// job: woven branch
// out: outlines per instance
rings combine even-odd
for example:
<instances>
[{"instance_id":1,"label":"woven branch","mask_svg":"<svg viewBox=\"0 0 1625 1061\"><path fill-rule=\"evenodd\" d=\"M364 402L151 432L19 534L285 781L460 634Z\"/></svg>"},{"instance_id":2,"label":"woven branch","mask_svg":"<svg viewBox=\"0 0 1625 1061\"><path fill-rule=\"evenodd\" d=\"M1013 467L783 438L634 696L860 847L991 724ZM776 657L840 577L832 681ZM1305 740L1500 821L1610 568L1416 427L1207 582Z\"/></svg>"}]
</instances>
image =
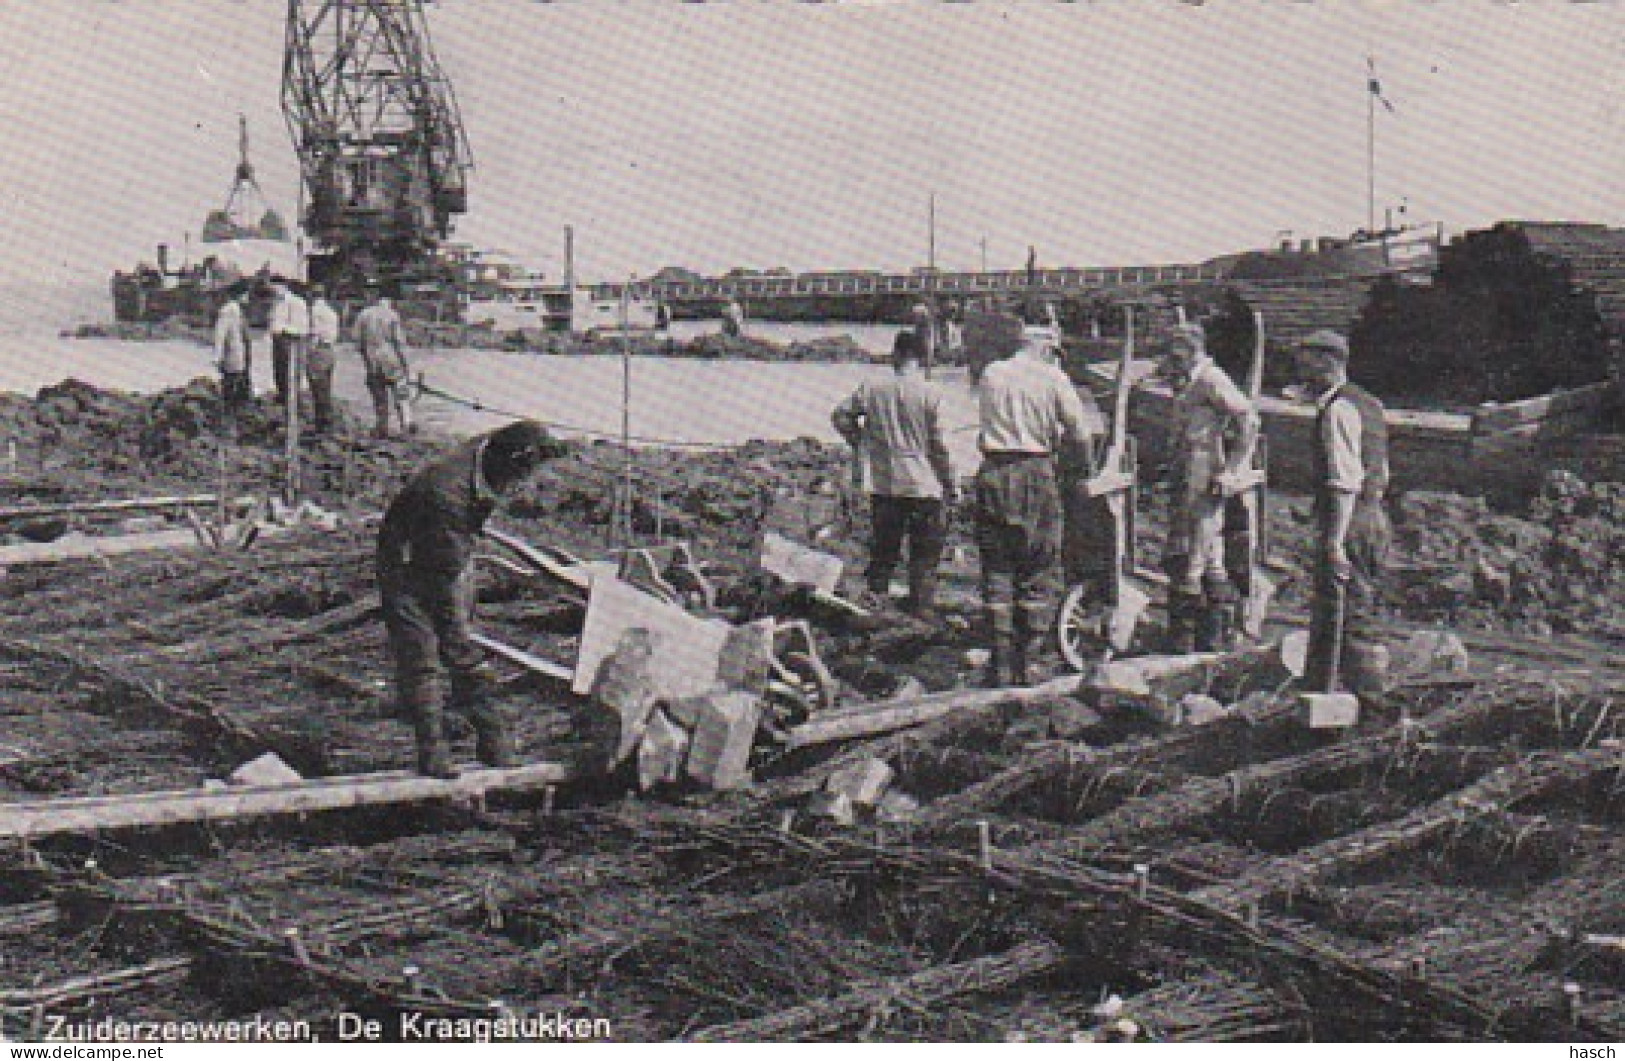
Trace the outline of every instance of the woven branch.
<instances>
[{"instance_id":1,"label":"woven branch","mask_svg":"<svg viewBox=\"0 0 1625 1061\"><path fill-rule=\"evenodd\" d=\"M1165 984L1125 999L1122 1014L1138 1023L1148 1039L1157 1042L1244 1042L1306 1040L1311 1029L1300 1006L1293 1005L1262 985L1208 967L1200 975Z\"/></svg>"},{"instance_id":2,"label":"woven branch","mask_svg":"<svg viewBox=\"0 0 1625 1061\"><path fill-rule=\"evenodd\" d=\"M1196 893L1203 900L1234 908L1291 892L1314 882L1374 861L1413 850L1450 832L1463 829L1474 819L1494 815L1521 800L1562 787L1578 784L1597 774L1620 767L1620 754L1614 749L1593 749L1568 753L1531 755L1519 763L1495 771L1474 784L1414 811L1400 819L1342 836L1291 855L1274 859L1245 878Z\"/></svg>"},{"instance_id":3,"label":"woven branch","mask_svg":"<svg viewBox=\"0 0 1625 1061\"><path fill-rule=\"evenodd\" d=\"M590 968L600 972L625 952L687 937L708 924L800 909L835 897L840 889L833 881L816 880L746 896L716 898L691 906L669 905L622 924L595 926L566 937L546 948L536 961L535 973L540 983L551 987L574 970Z\"/></svg>"},{"instance_id":4,"label":"woven branch","mask_svg":"<svg viewBox=\"0 0 1625 1061\"><path fill-rule=\"evenodd\" d=\"M188 725L199 727L215 739L229 742L229 746L242 751L261 750L272 746L254 728L221 709L205 703L193 703L190 697L182 700L167 696L154 684L111 663L73 650L40 642L0 638L0 652L18 658L44 660L87 675L110 689L135 698Z\"/></svg>"},{"instance_id":5,"label":"woven branch","mask_svg":"<svg viewBox=\"0 0 1625 1061\"><path fill-rule=\"evenodd\" d=\"M79 1007L103 998L180 982L189 975L193 959L186 957L172 957L109 973L74 977L49 986L24 989L0 990L0 1009L26 1012L37 1005L56 1010Z\"/></svg>"},{"instance_id":6,"label":"woven branch","mask_svg":"<svg viewBox=\"0 0 1625 1061\"><path fill-rule=\"evenodd\" d=\"M1107 776L1113 771L1136 765L1166 762L1197 744L1219 743L1227 732L1273 728L1291 721L1296 710L1286 698L1277 698L1267 710L1249 718L1223 718L1205 727L1180 727L1150 740L1127 742L1098 750L1085 745L1059 745L1046 747L996 775L923 808L916 820L920 832L930 834L1039 788L1065 782L1082 783Z\"/></svg>"},{"instance_id":7,"label":"woven branch","mask_svg":"<svg viewBox=\"0 0 1625 1061\"><path fill-rule=\"evenodd\" d=\"M0 934L20 934L29 932L55 924L59 919L59 913L55 904L47 901L9 905L0 909Z\"/></svg>"},{"instance_id":8,"label":"woven branch","mask_svg":"<svg viewBox=\"0 0 1625 1061\"><path fill-rule=\"evenodd\" d=\"M1351 742L1322 748L1296 756L1238 768L1220 776L1196 778L1168 792L1132 800L1080 826L1066 841L1065 850L1075 857L1086 857L1097 849L1179 829L1242 799L1290 785L1299 785L1315 777L1369 766L1394 757L1405 750L1400 739L1433 740L1454 729L1476 724L1498 713L1503 705L1491 696L1475 696L1462 699L1413 725L1407 736L1397 726Z\"/></svg>"},{"instance_id":9,"label":"woven branch","mask_svg":"<svg viewBox=\"0 0 1625 1061\"><path fill-rule=\"evenodd\" d=\"M1036 940L1019 945L1006 952L969 961L934 967L903 977L857 986L851 991L752 1019L702 1029L691 1037L694 1041L731 1042L795 1041L816 1033L831 1034L899 1006L920 1010L969 994L994 992L1057 969L1066 961L1065 951L1050 941Z\"/></svg>"},{"instance_id":10,"label":"woven branch","mask_svg":"<svg viewBox=\"0 0 1625 1061\"><path fill-rule=\"evenodd\" d=\"M162 656L163 663L219 661L249 653L260 653L278 646L318 636L333 630L359 622L379 608L378 598L370 596L294 623L281 623L276 628L211 637L160 647L147 654L127 657L131 662L151 661L154 655Z\"/></svg>"}]
</instances>

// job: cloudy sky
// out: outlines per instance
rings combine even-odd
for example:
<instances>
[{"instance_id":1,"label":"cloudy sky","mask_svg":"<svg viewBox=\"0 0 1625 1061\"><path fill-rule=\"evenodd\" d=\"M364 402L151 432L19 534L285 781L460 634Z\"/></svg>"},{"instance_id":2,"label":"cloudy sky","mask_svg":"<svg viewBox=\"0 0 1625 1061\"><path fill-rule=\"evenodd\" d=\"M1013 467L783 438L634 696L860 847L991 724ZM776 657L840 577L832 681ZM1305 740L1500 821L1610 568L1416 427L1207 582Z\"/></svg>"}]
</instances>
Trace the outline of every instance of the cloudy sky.
<instances>
[{"instance_id":1,"label":"cloudy sky","mask_svg":"<svg viewBox=\"0 0 1625 1061\"><path fill-rule=\"evenodd\" d=\"M1294 235L1341 234L1366 224L1367 54L1395 111L1378 113L1377 202L1456 231L1510 217L1625 223L1625 3L1221 0L1102 0L1096 3L951 4L880 0L835 4L437 0L428 13L435 45L458 94L478 165L458 237L506 251L557 276L564 224L575 225L582 275L607 279L678 263L714 273L733 266L903 269L926 262L928 196L937 197L937 264L961 268L990 267L1019 267L1033 244L1043 265L1188 262ZM235 161L238 111L248 115L258 171L272 202L293 217L298 171L278 103L286 4L280 0L0 0L0 280L95 278L192 234L226 195Z\"/></svg>"}]
</instances>

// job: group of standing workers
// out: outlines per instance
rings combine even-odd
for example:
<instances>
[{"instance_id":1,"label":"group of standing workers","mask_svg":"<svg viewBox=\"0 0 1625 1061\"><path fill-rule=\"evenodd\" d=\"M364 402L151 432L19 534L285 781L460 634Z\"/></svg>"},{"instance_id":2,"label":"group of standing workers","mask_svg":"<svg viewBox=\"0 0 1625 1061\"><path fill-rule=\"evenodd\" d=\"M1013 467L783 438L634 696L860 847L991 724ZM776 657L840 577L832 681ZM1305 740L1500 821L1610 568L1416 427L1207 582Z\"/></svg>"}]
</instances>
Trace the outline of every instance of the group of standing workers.
<instances>
[{"instance_id":1,"label":"group of standing workers","mask_svg":"<svg viewBox=\"0 0 1625 1061\"><path fill-rule=\"evenodd\" d=\"M1015 351L987 365L977 386L979 466L967 504L979 555L983 637L988 654L986 681L994 686L1030 684L1040 640L1052 627L1047 580L1061 559L1068 516L1080 511L1067 495L1102 462L1107 425L1091 396L1075 386L1057 362L1060 340L1054 326L1025 326ZM1326 692L1341 680L1356 692L1379 692L1386 684L1385 654L1375 639L1373 610L1391 535L1382 503L1389 478L1386 429L1381 402L1347 379L1348 341L1341 334L1324 330L1308 337L1295 351L1298 381L1317 407L1313 445L1316 554L1306 686ZM1163 562L1169 579L1168 646L1173 651L1221 648L1232 637L1239 596L1224 542L1227 513L1257 445L1261 421L1256 404L1209 355L1201 326L1181 323L1163 344L1159 374L1170 387L1175 405L1170 451L1171 512ZM835 409L831 422L865 462L872 505L872 552L865 580L872 596L884 598L903 551L908 549L908 610L929 617L957 483L946 440L942 390L921 371L927 358L915 328L897 335L891 378L865 384ZM1096 532L1081 536L1092 548L1105 549L1113 536Z\"/></svg>"},{"instance_id":2,"label":"group of standing workers","mask_svg":"<svg viewBox=\"0 0 1625 1061\"><path fill-rule=\"evenodd\" d=\"M332 434L338 425L333 383L341 332L341 318L322 287L280 277L270 280L271 302L268 330L276 402L284 405L299 391L300 375L310 392L314 431L320 435ZM382 438L414 432L409 396L410 364L401 318L379 286L368 285L366 305L351 324L374 410L376 436ZM245 281L231 287L216 319L213 339L227 423L234 426L252 397L252 341L247 312L252 285Z\"/></svg>"}]
</instances>

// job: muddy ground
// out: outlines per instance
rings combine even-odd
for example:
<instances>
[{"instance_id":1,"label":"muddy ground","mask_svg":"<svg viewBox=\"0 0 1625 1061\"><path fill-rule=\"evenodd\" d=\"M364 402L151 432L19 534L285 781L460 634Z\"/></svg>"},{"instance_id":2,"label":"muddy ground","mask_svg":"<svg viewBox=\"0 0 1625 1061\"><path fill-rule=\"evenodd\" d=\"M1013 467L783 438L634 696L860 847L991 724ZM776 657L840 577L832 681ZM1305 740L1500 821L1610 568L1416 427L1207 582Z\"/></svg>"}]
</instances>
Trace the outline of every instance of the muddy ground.
<instances>
[{"instance_id":1,"label":"muddy ground","mask_svg":"<svg viewBox=\"0 0 1625 1061\"><path fill-rule=\"evenodd\" d=\"M398 1039L430 1018L602 1017L614 1039L1036 1039L1287 1040L1621 1038L1621 826L1617 698L1625 551L1620 486L1553 478L1523 512L1492 514L1471 498L1414 494L1395 501L1401 548L1393 641L1443 622L1463 634L1471 667L1395 691L1340 740L1302 727L1279 675L1266 667L1205 676L1201 690L1236 708L1205 727L1161 728L1147 711L1087 694L975 707L903 734L787 754L763 742L751 790L727 795L676 789L638 797L616 778L466 807L442 804L53 838L0 852L0 1021L9 1037L47 1034L52 1019L295 1020L332 1039L344 1013L376 1017ZM269 748L309 776L405 768L412 758L408 726L393 717L369 571L371 519L399 481L446 443L342 439L307 446L309 496L345 519L337 530L295 529L240 551L193 550L10 568L0 586L0 785L9 801L197 787ZM0 401L0 426L20 447L4 478L7 506L213 490L224 474L230 495L277 488L282 437L268 405L223 456L210 383L145 399L70 385ZM810 442L635 456L632 520L639 536L692 540L732 618L798 606L752 578L754 547L767 527L858 560L864 528L839 450ZM830 623L819 639L848 707L890 695L908 675L937 690L973 681L974 555L958 527L941 628ZM622 452L598 445L552 467L498 521L523 536L593 558L614 548ZM486 580L480 621L509 643L568 660L580 605L558 586L509 574ZM545 681L508 669L499 694L530 760L569 758L579 704ZM874 757L889 763L908 798L845 827L815 815L813 798L835 768ZM1300 617L1308 516L1302 499L1281 498L1275 514L1285 622ZM12 541L130 529L127 517L74 517L68 525L12 519Z\"/></svg>"}]
</instances>

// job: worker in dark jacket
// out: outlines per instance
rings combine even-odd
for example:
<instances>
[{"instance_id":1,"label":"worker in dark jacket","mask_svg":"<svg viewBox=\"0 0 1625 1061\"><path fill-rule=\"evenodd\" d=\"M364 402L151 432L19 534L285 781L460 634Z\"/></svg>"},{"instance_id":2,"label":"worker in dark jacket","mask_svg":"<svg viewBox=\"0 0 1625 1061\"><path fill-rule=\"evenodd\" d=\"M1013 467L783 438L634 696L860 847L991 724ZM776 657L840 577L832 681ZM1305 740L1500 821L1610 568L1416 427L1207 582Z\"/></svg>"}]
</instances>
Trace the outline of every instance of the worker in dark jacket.
<instances>
[{"instance_id":1,"label":"worker in dark jacket","mask_svg":"<svg viewBox=\"0 0 1625 1061\"><path fill-rule=\"evenodd\" d=\"M1298 375L1315 400L1317 411L1314 439L1316 554L1310 636L1305 679L1310 690L1330 692L1339 681L1355 693L1380 693L1387 686L1388 652L1379 640L1376 613L1393 532L1382 502L1390 479L1387 430L1381 402L1347 378L1348 342L1338 332L1320 331L1306 339L1298 355Z\"/></svg>"},{"instance_id":2,"label":"worker in dark jacket","mask_svg":"<svg viewBox=\"0 0 1625 1061\"><path fill-rule=\"evenodd\" d=\"M468 442L414 476L389 505L378 536L376 566L401 712L411 718L416 733L418 772L443 779L457 776L445 741L443 718L448 673L451 706L464 712L475 729L477 759L492 767L512 767L517 761L503 718L487 696L480 648L472 641L470 624L473 601L472 562L474 543L500 499L520 485L544 462L567 454L569 448L533 421L519 421Z\"/></svg>"}]
</instances>

